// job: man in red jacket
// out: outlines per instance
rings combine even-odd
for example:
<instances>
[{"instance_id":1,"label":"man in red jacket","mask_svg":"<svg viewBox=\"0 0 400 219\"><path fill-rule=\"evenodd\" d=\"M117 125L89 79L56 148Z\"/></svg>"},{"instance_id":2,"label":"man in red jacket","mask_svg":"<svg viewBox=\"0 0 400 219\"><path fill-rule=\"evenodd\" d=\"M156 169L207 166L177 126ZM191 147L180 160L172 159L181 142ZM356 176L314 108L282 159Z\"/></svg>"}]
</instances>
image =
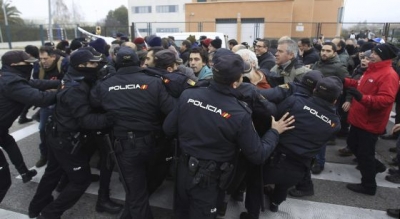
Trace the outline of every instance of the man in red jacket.
<instances>
[{"instance_id":1,"label":"man in red jacket","mask_svg":"<svg viewBox=\"0 0 400 219\"><path fill-rule=\"evenodd\" d=\"M349 184L345 187L355 192L370 195L375 195L377 187L375 179L376 174L380 172L384 172L386 169L385 165L375 158L375 145L379 136L384 132L399 86L399 78L392 66L392 59L396 57L398 48L390 44L382 44L375 47L370 57L370 62L368 68L359 81L346 78L344 84L345 88L348 88L347 92L353 96L353 100L348 117L348 121L351 126L347 141L349 147L358 160L359 169L362 175L361 184Z\"/></svg>"}]
</instances>

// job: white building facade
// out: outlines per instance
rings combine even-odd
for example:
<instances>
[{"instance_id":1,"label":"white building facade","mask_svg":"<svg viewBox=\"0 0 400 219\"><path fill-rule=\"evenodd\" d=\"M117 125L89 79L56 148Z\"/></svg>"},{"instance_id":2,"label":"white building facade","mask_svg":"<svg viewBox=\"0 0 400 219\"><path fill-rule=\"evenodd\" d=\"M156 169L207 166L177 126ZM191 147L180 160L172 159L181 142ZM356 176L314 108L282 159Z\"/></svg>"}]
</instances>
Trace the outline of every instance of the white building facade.
<instances>
[{"instance_id":1,"label":"white building facade","mask_svg":"<svg viewBox=\"0 0 400 219\"><path fill-rule=\"evenodd\" d=\"M185 3L189 3L193 1L189 0L128 0L128 12L129 24L134 23L136 31L138 31L143 36L158 33L170 33L185 32ZM137 35L137 32L134 34Z\"/></svg>"}]
</instances>

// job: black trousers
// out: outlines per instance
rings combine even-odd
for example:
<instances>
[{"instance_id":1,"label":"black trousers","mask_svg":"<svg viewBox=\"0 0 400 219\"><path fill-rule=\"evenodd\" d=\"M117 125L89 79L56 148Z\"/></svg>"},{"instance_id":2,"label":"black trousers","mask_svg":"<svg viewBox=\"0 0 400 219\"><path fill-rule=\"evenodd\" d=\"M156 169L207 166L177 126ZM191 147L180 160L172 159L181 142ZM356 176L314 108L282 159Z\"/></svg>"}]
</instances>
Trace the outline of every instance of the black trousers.
<instances>
[{"instance_id":1,"label":"black trousers","mask_svg":"<svg viewBox=\"0 0 400 219\"><path fill-rule=\"evenodd\" d=\"M0 149L0 190L0 203L1 203L5 196L7 192L11 185L11 178L10 171L8 165L8 164L2 150Z\"/></svg>"},{"instance_id":2,"label":"black trousers","mask_svg":"<svg viewBox=\"0 0 400 219\"><path fill-rule=\"evenodd\" d=\"M150 195L154 193L162 184L167 176L171 166L172 160L167 160L167 158L171 158L173 155L173 150L172 139L167 138L163 137L158 137L160 138L156 138L156 144L154 150L146 168L147 186L148 191Z\"/></svg>"},{"instance_id":3,"label":"black trousers","mask_svg":"<svg viewBox=\"0 0 400 219\"><path fill-rule=\"evenodd\" d=\"M79 149L76 154L71 154L72 146L70 139L63 137L54 137L50 134L46 136L49 147L48 156L48 163L43 176L37 188L37 190L29 207L29 212L36 213L41 212L42 215L47 218L60 218L63 213L70 208L77 202L87 189L91 182L90 177L90 168L86 153ZM69 182L65 188L53 202L52 193L64 173L68 176Z\"/></svg>"},{"instance_id":4,"label":"black trousers","mask_svg":"<svg viewBox=\"0 0 400 219\"><path fill-rule=\"evenodd\" d=\"M9 157L13 165L14 165L20 175L21 174L26 173L28 170L25 163L21 152L15 140L12 136L8 134L8 130L0 130L0 146L5 150Z\"/></svg>"},{"instance_id":5,"label":"black trousers","mask_svg":"<svg viewBox=\"0 0 400 219\"><path fill-rule=\"evenodd\" d=\"M153 217L149 203L149 196L147 188L146 168L148 167L148 162L153 152L153 149L155 145L155 138L151 135L143 137L130 139L128 138L122 139L117 137L114 145L118 160L122 173L122 177L126 182L128 191L125 197L125 206L120 218L123 219L152 219Z\"/></svg>"},{"instance_id":6,"label":"black trousers","mask_svg":"<svg viewBox=\"0 0 400 219\"><path fill-rule=\"evenodd\" d=\"M264 164L263 175L264 184L273 184L275 185L273 193L270 201L278 205L282 203L286 199L287 195L287 190L298 183L299 181L303 179L305 172L307 169L303 164L294 161L287 157L286 159L282 160L277 164L272 165L268 164ZM246 208L248 212L254 217L258 217L260 212L261 202L259 194L259 184L255 181L254 185L249 183L252 181L248 181L248 184L246 196Z\"/></svg>"},{"instance_id":7,"label":"black trousers","mask_svg":"<svg viewBox=\"0 0 400 219\"><path fill-rule=\"evenodd\" d=\"M361 183L365 188L370 189L375 191L377 187L375 178L376 174L376 167L384 165L380 161L375 158L375 146L379 135L368 132L355 126L351 126L349 134L347 140L347 144L357 159L362 178L361 179Z\"/></svg>"},{"instance_id":8,"label":"black trousers","mask_svg":"<svg viewBox=\"0 0 400 219\"><path fill-rule=\"evenodd\" d=\"M110 182L113 171L115 165L114 160L108 157L109 149L107 145L106 144L105 136L103 135L97 135L97 133L94 137L94 141L95 145L99 148L100 156L100 172L99 191L99 195L101 191L108 191L110 187Z\"/></svg>"},{"instance_id":9,"label":"black trousers","mask_svg":"<svg viewBox=\"0 0 400 219\"><path fill-rule=\"evenodd\" d=\"M219 180L215 178L208 177L208 183L203 184L201 183L194 185L193 180L194 178L189 172L188 164L180 161L178 165L177 181L176 190L177 194L174 196L176 197L175 204L176 208L175 213L178 219L212 219L216 218L217 214L217 206L218 194L220 193L220 189L218 185Z\"/></svg>"}]
</instances>

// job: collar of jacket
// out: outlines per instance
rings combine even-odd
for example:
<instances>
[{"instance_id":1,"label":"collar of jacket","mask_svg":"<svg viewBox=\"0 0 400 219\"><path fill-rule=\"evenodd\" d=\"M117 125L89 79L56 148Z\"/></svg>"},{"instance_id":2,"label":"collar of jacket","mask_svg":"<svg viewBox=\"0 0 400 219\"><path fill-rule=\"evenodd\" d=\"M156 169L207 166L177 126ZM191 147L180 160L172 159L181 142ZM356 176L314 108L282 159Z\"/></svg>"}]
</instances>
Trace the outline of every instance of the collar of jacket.
<instances>
[{"instance_id":1,"label":"collar of jacket","mask_svg":"<svg viewBox=\"0 0 400 219\"><path fill-rule=\"evenodd\" d=\"M16 69L11 66L5 65L3 65L1 69L1 72L6 72L13 73L21 77L22 77L22 73L20 72Z\"/></svg>"},{"instance_id":2,"label":"collar of jacket","mask_svg":"<svg viewBox=\"0 0 400 219\"><path fill-rule=\"evenodd\" d=\"M315 102L320 106L332 112L336 112L336 106L334 104L327 101L319 97L313 96L312 97L313 102Z\"/></svg>"},{"instance_id":3,"label":"collar of jacket","mask_svg":"<svg viewBox=\"0 0 400 219\"><path fill-rule=\"evenodd\" d=\"M294 59L287 61L289 62L288 64L286 63L282 66L280 66L277 68L281 71L280 74L283 75L289 76L294 66L297 61L297 59L296 58L292 58ZM286 67L283 66L285 66L286 64Z\"/></svg>"},{"instance_id":4,"label":"collar of jacket","mask_svg":"<svg viewBox=\"0 0 400 219\"><path fill-rule=\"evenodd\" d=\"M335 55L335 56L326 60L322 60L321 58L319 62L325 64L331 64L340 62L340 60L338 56L339 55Z\"/></svg>"},{"instance_id":5,"label":"collar of jacket","mask_svg":"<svg viewBox=\"0 0 400 219\"><path fill-rule=\"evenodd\" d=\"M392 61L390 58L389 60L385 60L380 62L371 63L371 61L368 66L368 72L375 71L385 67L391 67L392 65Z\"/></svg>"},{"instance_id":6,"label":"collar of jacket","mask_svg":"<svg viewBox=\"0 0 400 219\"><path fill-rule=\"evenodd\" d=\"M77 81L81 81L85 78L84 77L80 72L76 70L72 67L71 66L68 68L68 72L65 76L72 80Z\"/></svg>"},{"instance_id":7,"label":"collar of jacket","mask_svg":"<svg viewBox=\"0 0 400 219\"><path fill-rule=\"evenodd\" d=\"M238 90L237 92L237 89L232 88L230 85L220 84L212 80L211 79L209 88L210 88L220 93L227 95L233 96L238 99L242 99L242 96Z\"/></svg>"},{"instance_id":8,"label":"collar of jacket","mask_svg":"<svg viewBox=\"0 0 400 219\"><path fill-rule=\"evenodd\" d=\"M117 70L117 74L129 74L141 72L144 69L138 66L128 66L126 67L121 67Z\"/></svg>"}]
</instances>

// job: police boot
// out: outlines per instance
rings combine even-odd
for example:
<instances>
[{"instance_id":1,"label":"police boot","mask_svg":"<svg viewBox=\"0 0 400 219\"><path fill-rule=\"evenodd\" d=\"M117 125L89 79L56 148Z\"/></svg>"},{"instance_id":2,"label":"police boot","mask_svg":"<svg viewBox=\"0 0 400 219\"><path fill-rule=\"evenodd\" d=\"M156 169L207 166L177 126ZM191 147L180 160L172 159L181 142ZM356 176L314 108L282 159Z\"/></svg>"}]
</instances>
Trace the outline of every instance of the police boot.
<instances>
[{"instance_id":1,"label":"police boot","mask_svg":"<svg viewBox=\"0 0 400 219\"><path fill-rule=\"evenodd\" d=\"M112 214L117 214L122 210L123 206L123 205L117 203L110 200L109 195L109 190L99 190L98 198L96 206L96 211L99 212L106 212Z\"/></svg>"}]
</instances>

